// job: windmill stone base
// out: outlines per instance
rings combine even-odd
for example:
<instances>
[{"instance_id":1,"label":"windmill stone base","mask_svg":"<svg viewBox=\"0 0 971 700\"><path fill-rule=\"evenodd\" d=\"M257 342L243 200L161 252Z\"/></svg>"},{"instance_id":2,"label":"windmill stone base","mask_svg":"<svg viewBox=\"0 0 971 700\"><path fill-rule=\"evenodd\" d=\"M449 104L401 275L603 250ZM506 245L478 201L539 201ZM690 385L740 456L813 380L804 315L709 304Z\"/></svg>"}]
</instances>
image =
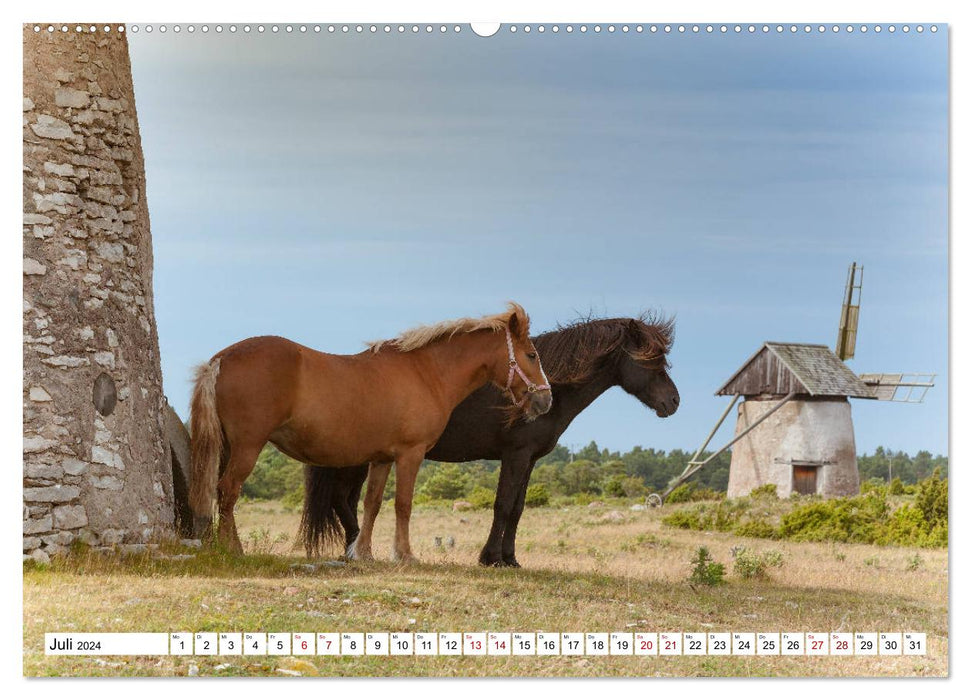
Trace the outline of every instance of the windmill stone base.
<instances>
[{"instance_id":1,"label":"windmill stone base","mask_svg":"<svg viewBox=\"0 0 971 700\"><path fill-rule=\"evenodd\" d=\"M850 496L859 493L859 477L850 402L844 398L805 398L808 400L794 399L784 405L733 447L728 487L728 498L740 497L765 484L776 484L778 497L787 498L794 492L813 493L826 497ZM736 429L736 436L777 405L778 397L765 400L750 397L739 405Z\"/></svg>"}]
</instances>

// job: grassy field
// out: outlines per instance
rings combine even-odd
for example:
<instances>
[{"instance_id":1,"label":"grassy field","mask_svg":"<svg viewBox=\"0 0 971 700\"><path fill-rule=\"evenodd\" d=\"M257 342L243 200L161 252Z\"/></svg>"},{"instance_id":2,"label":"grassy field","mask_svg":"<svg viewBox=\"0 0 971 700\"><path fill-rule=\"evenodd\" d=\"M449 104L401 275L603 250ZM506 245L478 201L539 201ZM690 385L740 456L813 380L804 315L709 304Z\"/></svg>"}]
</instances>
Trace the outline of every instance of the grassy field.
<instances>
[{"instance_id":1,"label":"grassy field","mask_svg":"<svg viewBox=\"0 0 971 700\"><path fill-rule=\"evenodd\" d=\"M421 565L402 567L389 561L394 509L385 505L375 533L375 563L303 568L308 561L291 545L300 516L275 503L243 503L237 517L247 554L242 559L196 550L191 558L176 560L141 555L119 558L84 552L46 567L24 566L24 675L31 676L460 676L942 676L948 675L948 566L947 551L774 541L672 529L661 524L662 510L630 511L628 502L618 500L588 507L526 509L520 529L518 557L524 569L485 569L475 564L491 520L491 511L454 512L444 508L417 508L412 521L412 543ZM161 657L46 657L43 652L44 632L297 631L491 631L793 631L910 631L927 633L928 655L921 657ZM740 544L757 553L772 549L783 554L783 566L769 569L768 579L745 579L733 573L731 549ZM726 567L725 584L713 587L687 585L691 557L702 544ZM454 546L435 546L435 538L454 538Z\"/></svg>"}]
</instances>

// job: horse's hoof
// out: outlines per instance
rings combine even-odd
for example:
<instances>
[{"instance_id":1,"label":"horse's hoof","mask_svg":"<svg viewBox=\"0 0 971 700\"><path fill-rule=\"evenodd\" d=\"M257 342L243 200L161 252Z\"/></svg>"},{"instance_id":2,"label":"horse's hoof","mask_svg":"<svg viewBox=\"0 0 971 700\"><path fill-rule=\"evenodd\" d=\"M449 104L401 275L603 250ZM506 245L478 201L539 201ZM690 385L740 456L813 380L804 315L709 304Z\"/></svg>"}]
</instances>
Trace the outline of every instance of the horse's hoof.
<instances>
[{"instance_id":1,"label":"horse's hoof","mask_svg":"<svg viewBox=\"0 0 971 700\"><path fill-rule=\"evenodd\" d=\"M375 560L369 547L366 549L359 549L359 548L356 536L354 540L346 549L345 558L349 561L372 561Z\"/></svg>"},{"instance_id":2,"label":"horse's hoof","mask_svg":"<svg viewBox=\"0 0 971 700\"><path fill-rule=\"evenodd\" d=\"M502 566L506 567L515 568L521 568L521 566L514 556L507 559L503 559Z\"/></svg>"},{"instance_id":3,"label":"horse's hoof","mask_svg":"<svg viewBox=\"0 0 971 700\"><path fill-rule=\"evenodd\" d=\"M213 536L212 519L208 517L193 516L193 537L204 541L212 539Z\"/></svg>"},{"instance_id":4,"label":"horse's hoof","mask_svg":"<svg viewBox=\"0 0 971 700\"><path fill-rule=\"evenodd\" d=\"M399 555L396 555L396 559L399 564L408 565L415 565L421 562L412 554L408 554L403 556Z\"/></svg>"},{"instance_id":5,"label":"horse's hoof","mask_svg":"<svg viewBox=\"0 0 971 700\"><path fill-rule=\"evenodd\" d=\"M503 566L503 562L501 558L497 556L490 555L483 553L479 559L479 565L487 567L499 567Z\"/></svg>"}]
</instances>

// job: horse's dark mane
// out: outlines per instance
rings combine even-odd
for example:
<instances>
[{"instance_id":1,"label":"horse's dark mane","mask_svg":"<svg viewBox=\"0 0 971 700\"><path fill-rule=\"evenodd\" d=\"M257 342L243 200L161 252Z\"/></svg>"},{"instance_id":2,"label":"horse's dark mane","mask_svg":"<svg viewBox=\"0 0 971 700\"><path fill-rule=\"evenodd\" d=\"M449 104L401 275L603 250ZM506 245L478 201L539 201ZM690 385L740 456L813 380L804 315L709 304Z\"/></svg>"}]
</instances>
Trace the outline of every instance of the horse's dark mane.
<instances>
[{"instance_id":1,"label":"horse's dark mane","mask_svg":"<svg viewBox=\"0 0 971 700\"><path fill-rule=\"evenodd\" d=\"M607 319L583 318L566 325L560 325L554 330L538 336L533 339L549 380L554 383L571 384L587 381L600 362L621 348L637 361L646 364L656 363L660 367L666 366L666 357L674 341L674 319L664 317L654 312L647 312L636 318L613 318Z\"/></svg>"}]
</instances>

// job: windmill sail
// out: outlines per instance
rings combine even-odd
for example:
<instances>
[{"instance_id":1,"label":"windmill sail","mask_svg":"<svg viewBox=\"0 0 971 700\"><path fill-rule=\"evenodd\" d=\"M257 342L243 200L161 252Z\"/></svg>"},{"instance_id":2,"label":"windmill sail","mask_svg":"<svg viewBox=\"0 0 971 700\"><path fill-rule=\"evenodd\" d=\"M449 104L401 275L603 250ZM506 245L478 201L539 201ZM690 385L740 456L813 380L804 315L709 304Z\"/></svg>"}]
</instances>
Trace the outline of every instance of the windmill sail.
<instances>
[{"instance_id":1,"label":"windmill sail","mask_svg":"<svg viewBox=\"0 0 971 700\"><path fill-rule=\"evenodd\" d=\"M845 361L854 357L858 326L863 275L863 266L858 267L854 261L849 268L836 345L835 353L840 360ZM857 279L857 270L859 274Z\"/></svg>"},{"instance_id":2,"label":"windmill sail","mask_svg":"<svg viewBox=\"0 0 971 700\"><path fill-rule=\"evenodd\" d=\"M878 400L906 403L922 403L928 390L934 386L936 374L926 373L868 373L859 375L861 380L871 389Z\"/></svg>"}]
</instances>

